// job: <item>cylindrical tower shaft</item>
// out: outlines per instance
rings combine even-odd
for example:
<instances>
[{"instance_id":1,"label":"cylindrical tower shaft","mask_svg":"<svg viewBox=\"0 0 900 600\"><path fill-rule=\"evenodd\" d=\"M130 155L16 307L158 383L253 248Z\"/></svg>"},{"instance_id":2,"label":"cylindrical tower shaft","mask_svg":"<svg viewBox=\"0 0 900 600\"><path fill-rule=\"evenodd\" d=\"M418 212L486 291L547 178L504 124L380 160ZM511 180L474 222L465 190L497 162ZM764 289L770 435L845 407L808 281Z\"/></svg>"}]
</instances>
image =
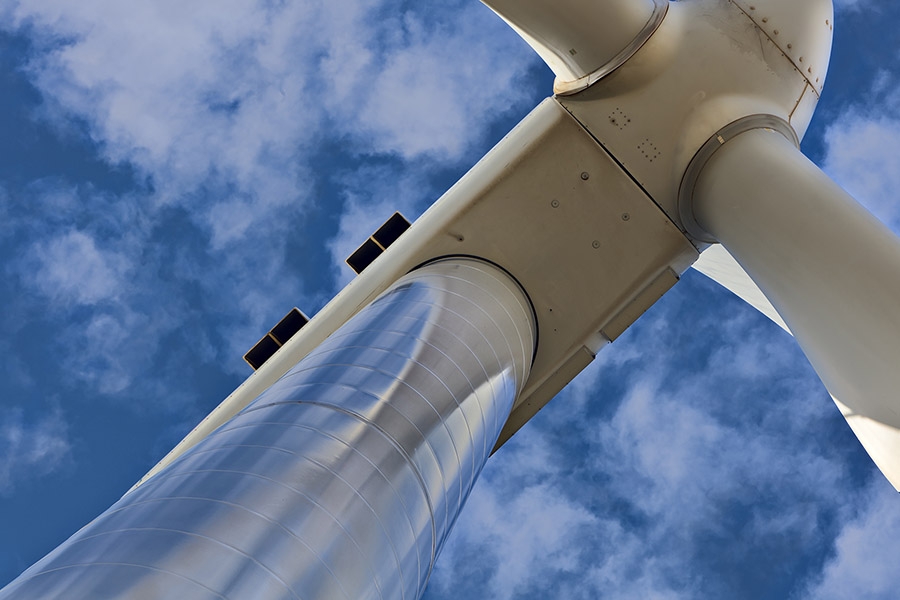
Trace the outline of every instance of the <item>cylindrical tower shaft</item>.
<instances>
[{"instance_id":1,"label":"cylindrical tower shaft","mask_svg":"<svg viewBox=\"0 0 900 600\"><path fill-rule=\"evenodd\" d=\"M243 411L162 472L125 497L0 592L0 598L180 598L416 599L422 594L437 553L482 468L529 371L536 339L534 316L524 291L502 270L474 259L451 259L430 264L400 279Z\"/></svg>"}]
</instances>

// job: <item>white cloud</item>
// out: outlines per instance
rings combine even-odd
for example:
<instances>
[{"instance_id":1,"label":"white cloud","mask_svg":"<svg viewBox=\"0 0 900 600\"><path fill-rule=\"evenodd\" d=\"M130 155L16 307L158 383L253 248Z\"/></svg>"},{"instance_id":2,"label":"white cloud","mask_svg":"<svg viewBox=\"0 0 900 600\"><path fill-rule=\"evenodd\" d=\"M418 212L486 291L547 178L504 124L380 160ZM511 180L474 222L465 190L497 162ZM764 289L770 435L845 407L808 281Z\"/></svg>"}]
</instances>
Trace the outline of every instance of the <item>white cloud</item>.
<instances>
[{"instance_id":1,"label":"white cloud","mask_svg":"<svg viewBox=\"0 0 900 600\"><path fill-rule=\"evenodd\" d=\"M443 553L432 586L448 591L457 587L459 575L451 570L461 554L471 552L471 546L477 547L482 557L481 566L491 568L484 588L492 599L503 600L515 597L562 572L574 572L581 568L579 539L584 528L598 529L597 519L584 507L566 497L565 493L545 483L525 486L514 490L499 486L479 485L469 499L456 534Z\"/></svg>"},{"instance_id":2,"label":"white cloud","mask_svg":"<svg viewBox=\"0 0 900 600\"><path fill-rule=\"evenodd\" d=\"M517 91L516 83L534 59L498 19L485 19L486 8L470 1L450 20L437 27L426 27L423 16L407 15L404 20L407 42L386 55L383 67L372 79L370 88L359 96L362 100L362 109L357 126L374 134L374 147L380 151L395 152L408 159L427 154L441 160L458 160L473 142L477 140L486 123L508 113L512 103L520 102L527 94Z\"/></svg>"},{"instance_id":3,"label":"white cloud","mask_svg":"<svg viewBox=\"0 0 900 600\"><path fill-rule=\"evenodd\" d=\"M7 3L18 27L28 27L51 48L34 59L29 70L56 118L74 116L85 120L111 163L129 162L150 178L164 202L190 202L213 233L214 246L240 240L250 223L279 224L278 212L307 202L311 178L304 164L323 134L347 136L354 151L396 153L408 158L425 154L455 160L498 117L526 94L512 84L534 60L498 19L486 19L487 11L473 2L436 30L426 30L423 17L390 1L272 3L248 2L136 2L126 5L110 0L92 0L75 4L51 0ZM203 208L189 192L211 184L226 192ZM372 18L375 14L399 14L395 19Z\"/></svg>"},{"instance_id":4,"label":"white cloud","mask_svg":"<svg viewBox=\"0 0 900 600\"><path fill-rule=\"evenodd\" d=\"M101 393L111 395L119 393L126 389L138 375L146 370L148 358L154 356L158 342L157 336L142 337L137 333L153 329L148 322L150 318L132 311L119 309L112 313L100 312L94 315L84 327L72 330L67 341L74 347L84 348L82 352L68 353L66 364L76 376ZM159 327L164 330L169 327Z\"/></svg>"},{"instance_id":5,"label":"white cloud","mask_svg":"<svg viewBox=\"0 0 900 600\"><path fill-rule=\"evenodd\" d=\"M825 154L822 167L831 177L879 218L896 231L900 231L900 206L896 191L900 186L900 79L897 74L887 70L882 70L873 74L872 82L860 101L844 108L825 130Z\"/></svg>"},{"instance_id":6,"label":"white cloud","mask_svg":"<svg viewBox=\"0 0 900 600\"><path fill-rule=\"evenodd\" d=\"M671 390L654 376L640 376L610 422L598 426L594 453L597 469L616 474L614 487L619 494L631 497L634 505L663 524L672 533L693 536L697 529L712 526L711 513L722 500L744 495L743 489L750 481L757 490L761 487L779 489L784 480L805 481L823 490L836 490L844 473L841 463L821 457L814 450L794 441L791 436L812 420L809 414L833 412L834 408L822 402L814 412L803 406L811 403L800 395L791 398L792 407L777 407L764 397L758 399L765 410L763 416L773 422L752 424L733 414L718 414L718 409L704 402L690 401L701 393L714 393L717 366L710 366L710 372L684 375L695 380ZM757 515L756 533L790 529L794 535L809 535L808 515L797 511L806 506L789 508L779 515ZM768 372L768 377L783 377L783 369ZM741 410L737 402L731 410ZM754 414L762 407L751 407ZM719 391L725 398L731 394Z\"/></svg>"},{"instance_id":7,"label":"white cloud","mask_svg":"<svg viewBox=\"0 0 900 600\"><path fill-rule=\"evenodd\" d=\"M76 117L87 121L92 136L112 163L130 163L151 179L162 201L199 203L197 195L186 199L186 194L217 181L232 189L221 202L240 200L259 214L249 220L265 220L272 211L304 197L303 179L295 158L300 145L316 133L316 112L304 70L314 49L301 44L304 14L315 11L304 4L279 10L244 2L202 2L184 6L171 2L139 2L124 4L102 0L73 4L49 0L18 4L14 12L19 25L29 25L39 38L56 45L35 58L29 70L56 118ZM219 212L210 207L196 207L209 227L216 229ZM283 18L300 27L290 35L274 25Z\"/></svg>"},{"instance_id":8,"label":"white cloud","mask_svg":"<svg viewBox=\"0 0 900 600\"><path fill-rule=\"evenodd\" d=\"M829 127L826 135L827 153L823 167L833 178L884 222L900 230L900 204L897 200L897 191L900 187L900 118L891 116L884 111L862 112L857 109L851 109L843 114Z\"/></svg>"},{"instance_id":9,"label":"white cloud","mask_svg":"<svg viewBox=\"0 0 900 600\"><path fill-rule=\"evenodd\" d=\"M35 243L22 267L24 279L54 301L87 305L117 298L122 294L129 265L125 257L115 252L98 248L95 239L82 231L70 230L55 238Z\"/></svg>"},{"instance_id":10,"label":"white cloud","mask_svg":"<svg viewBox=\"0 0 900 600\"><path fill-rule=\"evenodd\" d=\"M0 415L0 497L12 494L16 484L24 480L44 476L58 469L65 463L72 446L68 438L67 425L58 411L53 412L33 423L26 423L21 410L7 409Z\"/></svg>"},{"instance_id":11,"label":"white cloud","mask_svg":"<svg viewBox=\"0 0 900 600\"><path fill-rule=\"evenodd\" d=\"M897 506L897 494L885 480L877 479L866 491L867 502L861 505L858 517L847 524L836 539L834 555L824 567L821 577L808 591L807 597L816 600L834 600L852 598L871 600L887 600L895 598L900 587L900 573L893 558L900 555L900 511Z\"/></svg>"}]
</instances>

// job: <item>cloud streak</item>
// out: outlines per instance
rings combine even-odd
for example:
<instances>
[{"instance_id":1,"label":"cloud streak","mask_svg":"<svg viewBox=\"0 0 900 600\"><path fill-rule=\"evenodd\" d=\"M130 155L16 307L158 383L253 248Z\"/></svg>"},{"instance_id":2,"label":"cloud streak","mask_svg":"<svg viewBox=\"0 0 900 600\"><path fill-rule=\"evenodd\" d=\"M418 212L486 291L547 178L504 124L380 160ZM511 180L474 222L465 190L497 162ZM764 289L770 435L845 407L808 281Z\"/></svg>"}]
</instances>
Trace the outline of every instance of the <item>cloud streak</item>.
<instances>
[{"instance_id":1,"label":"cloud streak","mask_svg":"<svg viewBox=\"0 0 900 600\"><path fill-rule=\"evenodd\" d=\"M808 590L806 597L819 600L835 600L843 598L889 599L895 597L900 578L892 560L885 560L885 557L895 557L900 550L900 513L897 509L897 494L884 486L876 485L865 491L868 502L864 504L860 514L843 528L836 540L834 557L826 565L817 581Z\"/></svg>"},{"instance_id":2,"label":"cloud streak","mask_svg":"<svg viewBox=\"0 0 900 600\"><path fill-rule=\"evenodd\" d=\"M12 495L18 483L46 476L64 466L71 450L71 443L68 437L68 428L59 411L53 412L33 422L26 421L21 410L7 409L0 413L0 497Z\"/></svg>"}]
</instances>

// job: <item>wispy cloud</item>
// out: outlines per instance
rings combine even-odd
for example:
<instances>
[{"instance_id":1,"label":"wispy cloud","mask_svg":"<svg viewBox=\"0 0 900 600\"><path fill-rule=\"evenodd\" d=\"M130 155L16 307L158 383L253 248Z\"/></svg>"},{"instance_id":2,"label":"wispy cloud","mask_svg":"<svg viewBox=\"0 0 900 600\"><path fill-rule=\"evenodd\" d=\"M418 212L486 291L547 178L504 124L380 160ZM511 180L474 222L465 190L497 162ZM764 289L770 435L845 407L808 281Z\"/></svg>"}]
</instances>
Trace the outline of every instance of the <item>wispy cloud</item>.
<instances>
[{"instance_id":1,"label":"wispy cloud","mask_svg":"<svg viewBox=\"0 0 900 600\"><path fill-rule=\"evenodd\" d=\"M596 518L583 506L567 498L565 494L546 483L520 488L515 494L509 495L488 487L480 488L468 501L467 511L471 515L461 537L475 544L482 557L480 568L490 570L490 576L481 592L499 600L520 597L521 592L531 589L561 572L573 573L581 568L580 554L585 550L576 543L580 538L579 532L589 527L596 532ZM464 572L443 577L444 588L452 590L458 580L467 576ZM447 561L452 564L452 552L448 552Z\"/></svg>"},{"instance_id":2,"label":"wispy cloud","mask_svg":"<svg viewBox=\"0 0 900 600\"><path fill-rule=\"evenodd\" d=\"M517 38L498 20L484 19L486 9L478 3L468 2L459 7L451 19L436 21L426 12L404 14L402 21L404 34L401 43L391 43L383 57L384 63L378 71L363 78L368 88L364 94L360 89L348 106L353 110L358 103L361 109L358 115L341 112L339 116L351 125L350 129L371 133L375 151L395 152L407 159L427 155L443 161L457 161L492 121L506 115L513 106L532 95L515 84L536 60Z\"/></svg>"},{"instance_id":3,"label":"wispy cloud","mask_svg":"<svg viewBox=\"0 0 900 600\"><path fill-rule=\"evenodd\" d=\"M0 413L0 497L10 495L14 490L17 483L47 475L64 465L68 457L71 447L66 424L59 411L53 412L33 422L26 421L21 410L7 409Z\"/></svg>"},{"instance_id":4,"label":"wispy cloud","mask_svg":"<svg viewBox=\"0 0 900 600\"><path fill-rule=\"evenodd\" d=\"M848 108L828 127L826 135L827 152L823 167L830 175L881 219L896 230L900 230L900 204L897 200L897 191L900 187L900 103L897 98L900 91L900 81L897 76L883 71L876 79L867 96L869 101Z\"/></svg>"},{"instance_id":5,"label":"wispy cloud","mask_svg":"<svg viewBox=\"0 0 900 600\"><path fill-rule=\"evenodd\" d=\"M874 600L895 598L900 581L900 575L892 558L900 554L900 513L897 509L897 493L885 485L872 485L864 495L867 500L858 507L859 514L845 526L835 541L833 557L826 564L821 575L807 591L806 598L818 600L834 600L850 598L862 598Z\"/></svg>"},{"instance_id":6,"label":"wispy cloud","mask_svg":"<svg viewBox=\"0 0 900 600\"><path fill-rule=\"evenodd\" d=\"M73 116L84 119L109 162L129 162L150 177L162 201L188 202L201 212L217 246L240 238L251 222L273 223L272 212L307 201L312 176L303 167L322 136L346 136L351 152L397 153L406 159L427 154L443 160L457 160L486 127L525 94L512 84L534 60L501 23L477 18L488 9L470 2L436 27L433 11L415 12L396 2L307 3L295 4L199 2L186 6L141 2L126 7L106 0L78 4L46 0L13 4L14 22L40 36L47 48L33 59L29 70L55 118ZM226 193L205 200L187 194L206 185ZM448 60L464 53L467 61Z\"/></svg>"},{"instance_id":7,"label":"wispy cloud","mask_svg":"<svg viewBox=\"0 0 900 600\"><path fill-rule=\"evenodd\" d=\"M34 270L29 278L30 282L44 294L55 301L83 304L95 304L103 300L115 299L122 291L129 266L126 258L112 251L105 251L99 248L94 238L82 231L70 230L53 239L36 242L29 252L34 258ZM26 261L25 269L33 265Z\"/></svg>"}]
</instances>

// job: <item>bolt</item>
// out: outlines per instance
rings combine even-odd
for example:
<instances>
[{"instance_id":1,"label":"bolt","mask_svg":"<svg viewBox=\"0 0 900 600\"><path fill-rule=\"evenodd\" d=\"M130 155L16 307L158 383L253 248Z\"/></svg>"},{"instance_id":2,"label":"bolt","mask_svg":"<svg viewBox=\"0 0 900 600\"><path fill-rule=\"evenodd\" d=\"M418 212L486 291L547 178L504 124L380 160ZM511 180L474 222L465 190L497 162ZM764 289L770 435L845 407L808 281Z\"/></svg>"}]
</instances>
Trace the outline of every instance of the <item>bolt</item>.
<instances>
[{"instance_id":1,"label":"bolt","mask_svg":"<svg viewBox=\"0 0 900 600\"><path fill-rule=\"evenodd\" d=\"M560 204L558 200L555 199L551 201L551 206L554 208L558 208Z\"/></svg>"},{"instance_id":2,"label":"bolt","mask_svg":"<svg viewBox=\"0 0 900 600\"><path fill-rule=\"evenodd\" d=\"M587 181L590 177L589 173L585 172L582 172L581 175L581 179Z\"/></svg>"},{"instance_id":3,"label":"bolt","mask_svg":"<svg viewBox=\"0 0 900 600\"><path fill-rule=\"evenodd\" d=\"M592 247L595 249L599 249L601 245L601 244L598 240L594 240L592 243Z\"/></svg>"}]
</instances>

